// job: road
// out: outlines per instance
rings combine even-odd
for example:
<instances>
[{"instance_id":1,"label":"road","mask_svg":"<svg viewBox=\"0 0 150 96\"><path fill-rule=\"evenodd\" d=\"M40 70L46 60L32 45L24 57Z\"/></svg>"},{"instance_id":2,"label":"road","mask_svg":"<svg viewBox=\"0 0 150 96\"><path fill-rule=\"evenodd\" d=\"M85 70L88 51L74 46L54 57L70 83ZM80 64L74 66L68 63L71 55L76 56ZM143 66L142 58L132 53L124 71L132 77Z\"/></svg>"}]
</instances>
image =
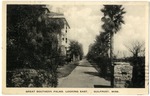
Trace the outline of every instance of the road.
<instances>
[{"instance_id":1,"label":"road","mask_svg":"<svg viewBox=\"0 0 150 96\"><path fill-rule=\"evenodd\" d=\"M110 82L106 80L105 79L98 76L98 73L96 69L85 59L84 59L80 61L78 66L71 72L71 74L66 77L62 78L61 77L58 81L58 88L94 88L94 85L105 85L109 86L110 84Z\"/></svg>"}]
</instances>

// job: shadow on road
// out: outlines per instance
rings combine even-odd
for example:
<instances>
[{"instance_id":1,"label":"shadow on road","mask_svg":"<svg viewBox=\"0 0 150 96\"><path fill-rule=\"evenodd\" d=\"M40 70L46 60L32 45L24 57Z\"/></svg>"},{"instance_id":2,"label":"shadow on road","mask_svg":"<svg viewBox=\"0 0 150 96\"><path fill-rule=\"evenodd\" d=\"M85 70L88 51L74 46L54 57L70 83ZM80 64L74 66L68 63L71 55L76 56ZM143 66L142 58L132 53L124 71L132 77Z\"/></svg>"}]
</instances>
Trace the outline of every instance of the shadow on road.
<instances>
[{"instance_id":1,"label":"shadow on road","mask_svg":"<svg viewBox=\"0 0 150 96\"><path fill-rule=\"evenodd\" d=\"M83 73L95 76L99 76L98 72L85 72Z\"/></svg>"}]
</instances>

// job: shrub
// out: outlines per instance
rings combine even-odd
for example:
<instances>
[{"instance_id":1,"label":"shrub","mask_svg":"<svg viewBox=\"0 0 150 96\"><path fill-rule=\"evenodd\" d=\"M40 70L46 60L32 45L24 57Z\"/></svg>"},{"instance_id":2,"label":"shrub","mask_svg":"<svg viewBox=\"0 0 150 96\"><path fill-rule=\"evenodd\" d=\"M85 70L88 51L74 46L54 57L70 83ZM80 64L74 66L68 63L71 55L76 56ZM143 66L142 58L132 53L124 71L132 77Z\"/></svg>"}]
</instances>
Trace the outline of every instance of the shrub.
<instances>
[{"instance_id":1,"label":"shrub","mask_svg":"<svg viewBox=\"0 0 150 96\"><path fill-rule=\"evenodd\" d=\"M53 73L49 71L47 71L40 69L37 70L33 69L16 69L18 70L9 71L7 72L7 76L9 76L9 78L7 80L7 87L56 87L57 85L57 76Z\"/></svg>"}]
</instances>

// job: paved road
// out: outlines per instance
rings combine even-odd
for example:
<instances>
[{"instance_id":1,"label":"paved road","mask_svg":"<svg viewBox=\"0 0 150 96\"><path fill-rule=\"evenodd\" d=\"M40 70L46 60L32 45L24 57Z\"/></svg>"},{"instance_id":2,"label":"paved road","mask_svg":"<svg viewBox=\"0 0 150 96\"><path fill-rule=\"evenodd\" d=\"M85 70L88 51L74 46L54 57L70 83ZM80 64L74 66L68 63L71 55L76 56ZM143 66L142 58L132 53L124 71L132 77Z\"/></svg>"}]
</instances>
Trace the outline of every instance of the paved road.
<instances>
[{"instance_id":1,"label":"paved road","mask_svg":"<svg viewBox=\"0 0 150 96\"><path fill-rule=\"evenodd\" d=\"M105 85L109 86L110 84L110 82L106 80L105 79L98 76L98 73L96 69L85 59L84 59L80 61L78 66L73 70L71 74L66 77L62 78L61 78L57 81L59 82L58 87L63 88L94 88L94 85Z\"/></svg>"}]
</instances>

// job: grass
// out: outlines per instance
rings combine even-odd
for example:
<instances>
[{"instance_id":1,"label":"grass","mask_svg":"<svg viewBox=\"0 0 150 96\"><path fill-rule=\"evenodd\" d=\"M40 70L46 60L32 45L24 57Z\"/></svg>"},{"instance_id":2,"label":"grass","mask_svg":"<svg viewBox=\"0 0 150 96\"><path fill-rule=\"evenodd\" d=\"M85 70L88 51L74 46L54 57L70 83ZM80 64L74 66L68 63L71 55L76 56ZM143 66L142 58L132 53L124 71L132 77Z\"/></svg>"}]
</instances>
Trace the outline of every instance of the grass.
<instances>
[{"instance_id":1,"label":"grass","mask_svg":"<svg viewBox=\"0 0 150 96\"><path fill-rule=\"evenodd\" d=\"M106 76L101 76L101 70L98 66L97 64L92 61L89 61L94 68L98 71L100 77L102 77L106 80L110 81L111 77L110 79L111 74L109 73L108 72Z\"/></svg>"},{"instance_id":2,"label":"grass","mask_svg":"<svg viewBox=\"0 0 150 96\"><path fill-rule=\"evenodd\" d=\"M100 69L97 64L92 61L89 61L92 66L100 73Z\"/></svg>"},{"instance_id":3,"label":"grass","mask_svg":"<svg viewBox=\"0 0 150 96\"><path fill-rule=\"evenodd\" d=\"M57 69L57 73L59 79L60 78L68 76L76 67L79 63L77 62L72 62L68 64L63 65L65 66L61 66Z\"/></svg>"}]
</instances>

